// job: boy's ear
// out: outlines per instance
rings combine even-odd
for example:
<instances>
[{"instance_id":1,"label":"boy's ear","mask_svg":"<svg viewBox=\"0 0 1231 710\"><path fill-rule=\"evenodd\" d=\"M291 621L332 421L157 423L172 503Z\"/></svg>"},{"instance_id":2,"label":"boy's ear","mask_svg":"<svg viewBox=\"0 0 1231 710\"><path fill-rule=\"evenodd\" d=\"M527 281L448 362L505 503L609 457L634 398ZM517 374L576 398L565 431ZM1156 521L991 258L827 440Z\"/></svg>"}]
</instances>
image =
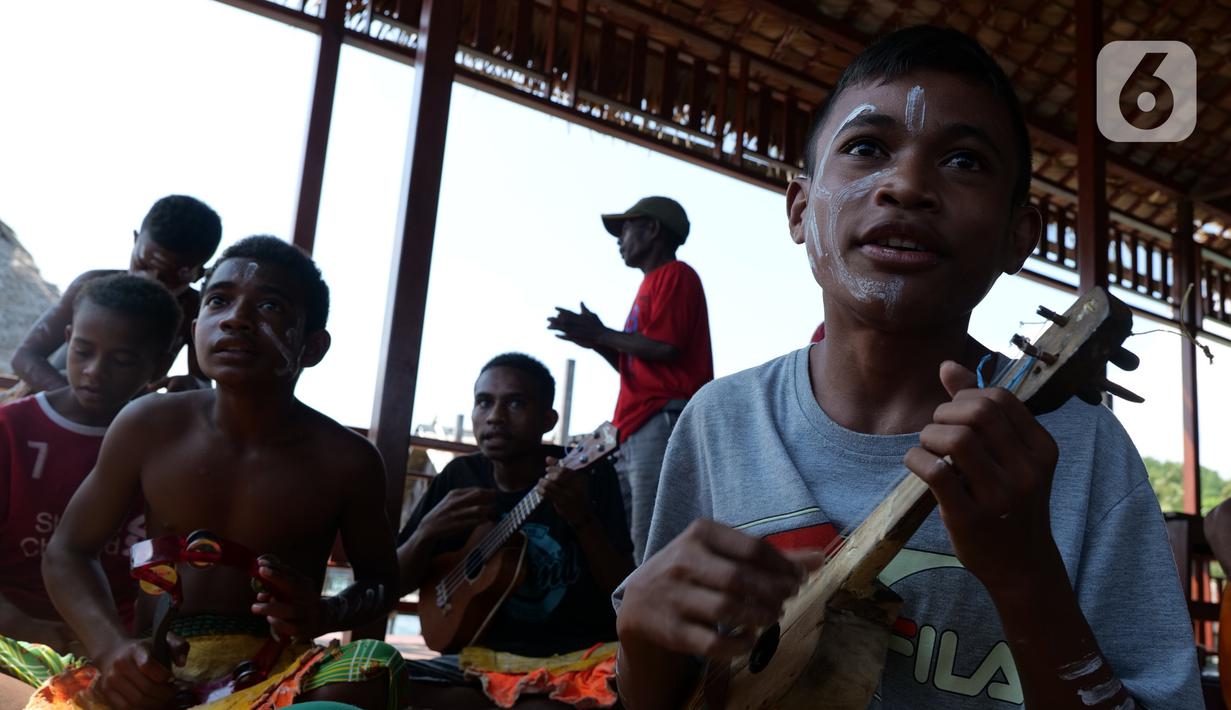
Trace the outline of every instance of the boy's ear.
<instances>
[{"instance_id":1,"label":"boy's ear","mask_svg":"<svg viewBox=\"0 0 1231 710\"><path fill-rule=\"evenodd\" d=\"M559 420L559 416L556 410L550 409L545 416L544 427L542 431L545 434L554 429Z\"/></svg>"},{"instance_id":2,"label":"boy's ear","mask_svg":"<svg viewBox=\"0 0 1231 710\"><path fill-rule=\"evenodd\" d=\"M808 189L810 185L810 178L801 174L792 179L788 185L786 193L786 203L788 219L788 225L792 240L797 244L803 244L805 239L803 225L804 215L808 206Z\"/></svg>"},{"instance_id":3,"label":"boy's ear","mask_svg":"<svg viewBox=\"0 0 1231 710\"><path fill-rule=\"evenodd\" d=\"M331 337L327 330L322 329L307 336L304 343L301 364L304 368L314 366L320 362L328 351L331 344Z\"/></svg>"},{"instance_id":4,"label":"boy's ear","mask_svg":"<svg viewBox=\"0 0 1231 710\"><path fill-rule=\"evenodd\" d=\"M1020 271L1026 261L1035 249L1042 235L1042 228L1043 222L1041 214L1033 204L1028 204L1014 208L1009 232L1010 248L1006 255L1006 263L1003 269L1004 273L1012 275Z\"/></svg>"}]
</instances>

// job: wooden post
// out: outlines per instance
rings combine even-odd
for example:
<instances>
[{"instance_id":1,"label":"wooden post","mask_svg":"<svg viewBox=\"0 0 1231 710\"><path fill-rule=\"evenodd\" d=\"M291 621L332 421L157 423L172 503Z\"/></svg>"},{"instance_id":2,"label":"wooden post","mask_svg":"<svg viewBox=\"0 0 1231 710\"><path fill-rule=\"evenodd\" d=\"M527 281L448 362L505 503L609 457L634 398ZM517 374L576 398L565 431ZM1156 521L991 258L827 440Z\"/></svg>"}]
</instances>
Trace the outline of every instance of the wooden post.
<instances>
[{"instance_id":1,"label":"wooden post","mask_svg":"<svg viewBox=\"0 0 1231 710\"><path fill-rule=\"evenodd\" d=\"M1106 141L1098 130L1096 116L1096 91L1079 91L1077 97L1078 174L1077 261L1079 276L1079 290L1083 293L1094 287L1108 285L1108 210L1106 196ZM1093 87L1096 83L1096 57L1102 46L1102 0L1087 0L1077 4L1077 86Z\"/></svg>"},{"instance_id":2,"label":"wooden post","mask_svg":"<svg viewBox=\"0 0 1231 710\"><path fill-rule=\"evenodd\" d=\"M345 15L345 0L326 0L324 19L320 29L320 40L312 103L310 110L295 220L292 232L292 242L310 254L313 250L320 205L327 148L335 95Z\"/></svg>"},{"instance_id":3,"label":"wooden post","mask_svg":"<svg viewBox=\"0 0 1231 710\"><path fill-rule=\"evenodd\" d=\"M1193 239L1193 202L1185 198L1177 204L1176 225L1172 244L1175 273L1172 295L1175 305L1175 317L1181 328L1191 334L1198 333L1202 325L1202 312L1200 274L1200 247ZM1198 420L1197 349L1195 343L1188 338L1181 338L1181 353L1183 406L1184 456L1182 474L1184 513L1200 514L1201 493ZM1190 285L1192 290L1186 301L1184 296Z\"/></svg>"},{"instance_id":4,"label":"wooden post","mask_svg":"<svg viewBox=\"0 0 1231 710\"><path fill-rule=\"evenodd\" d=\"M420 37L415 59L415 72L403 188L393 252L382 344L382 357L378 365L377 387L369 436L383 457L387 472L386 502L390 520L396 525L399 519L407 461L425 312L428 283L458 39L462 4L453 0L424 0L420 20ZM375 630L361 629L355 635L376 634Z\"/></svg>"},{"instance_id":5,"label":"wooden post","mask_svg":"<svg viewBox=\"0 0 1231 710\"><path fill-rule=\"evenodd\" d=\"M581 71L584 34L586 24L587 4L586 0L578 0L571 46L570 66L567 81L567 88L569 95L570 106L576 108L578 101L578 93L581 87L578 76Z\"/></svg>"}]
</instances>

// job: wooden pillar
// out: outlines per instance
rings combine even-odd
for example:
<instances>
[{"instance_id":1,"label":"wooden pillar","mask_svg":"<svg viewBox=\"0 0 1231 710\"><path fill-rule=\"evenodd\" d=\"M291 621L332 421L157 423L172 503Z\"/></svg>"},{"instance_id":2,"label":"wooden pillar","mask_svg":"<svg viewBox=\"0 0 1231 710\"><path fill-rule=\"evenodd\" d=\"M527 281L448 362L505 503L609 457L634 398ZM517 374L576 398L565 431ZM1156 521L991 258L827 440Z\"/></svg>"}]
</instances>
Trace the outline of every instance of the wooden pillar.
<instances>
[{"instance_id":1,"label":"wooden pillar","mask_svg":"<svg viewBox=\"0 0 1231 710\"><path fill-rule=\"evenodd\" d=\"M372 422L369 434L383 458L387 471L386 501L390 518L396 526L400 513L417 378L431 258L460 23L462 3L451 0L424 0L420 20L420 37L415 59L415 76L400 210L392 257L390 281Z\"/></svg>"},{"instance_id":2,"label":"wooden pillar","mask_svg":"<svg viewBox=\"0 0 1231 710\"><path fill-rule=\"evenodd\" d=\"M1202 323L1200 248L1193 238L1193 202L1185 198L1177 204L1176 226L1172 245L1175 274L1172 294L1175 304L1175 316L1182 329L1192 334L1198 333ZM1181 353L1183 407L1184 457L1182 473L1184 513L1200 514L1201 489L1199 453L1197 369L1197 347L1189 338L1181 338ZM1193 289L1186 302L1183 296L1191 284Z\"/></svg>"},{"instance_id":3,"label":"wooden pillar","mask_svg":"<svg viewBox=\"0 0 1231 710\"><path fill-rule=\"evenodd\" d=\"M321 26L317 65L304 154L295 220L292 235L292 242L310 254L313 250L320 205L327 148L335 95L345 16L345 0L326 0L324 21Z\"/></svg>"},{"instance_id":4,"label":"wooden pillar","mask_svg":"<svg viewBox=\"0 0 1231 710\"><path fill-rule=\"evenodd\" d=\"M1079 275L1079 290L1083 293L1096 286L1106 286L1108 282L1108 209L1106 195L1106 141L1098 130L1096 116L1096 91L1079 91L1077 97L1078 179L1077 241L1077 264ZM1102 0L1086 0L1077 4L1077 86L1096 86L1096 57L1102 46Z\"/></svg>"}]
</instances>

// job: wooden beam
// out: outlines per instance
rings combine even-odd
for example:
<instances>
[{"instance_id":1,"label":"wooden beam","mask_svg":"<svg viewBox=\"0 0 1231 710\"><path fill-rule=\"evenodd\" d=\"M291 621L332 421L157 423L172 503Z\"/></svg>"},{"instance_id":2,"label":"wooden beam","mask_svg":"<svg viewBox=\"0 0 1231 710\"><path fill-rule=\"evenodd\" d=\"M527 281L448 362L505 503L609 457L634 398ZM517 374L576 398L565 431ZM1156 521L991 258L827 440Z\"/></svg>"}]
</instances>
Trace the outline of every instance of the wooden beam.
<instances>
[{"instance_id":1,"label":"wooden beam","mask_svg":"<svg viewBox=\"0 0 1231 710\"><path fill-rule=\"evenodd\" d=\"M1175 268L1177 272L1174 282L1175 317L1183 330L1195 335L1201 329L1201 295L1199 249L1193 238L1193 203L1187 199L1177 204L1176 230L1172 246ZM1200 514L1201 491L1199 453L1197 366L1197 347L1190 338L1181 338L1181 351L1183 407L1184 455L1182 474L1184 513ZM1192 285L1192 291L1185 301L1184 294Z\"/></svg>"},{"instance_id":2,"label":"wooden beam","mask_svg":"<svg viewBox=\"0 0 1231 710\"><path fill-rule=\"evenodd\" d=\"M732 161L737 165L742 165L744 152L744 135L746 128L747 100L748 96L750 66L749 57L746 52L739 52L739 69L737 81L735 112L733 123L733 132L736 138Z\"/></svg>"},{"instance_id":3,"label":"wooden beam","mask_svg":"<svg viewBox=\"0 0 1231 710\"><path fill-rule=\"evenodd\" d=\"M1095 91L1084 91L1077 94L1078 171L1077 260L1081 293L1108 284L1108 209L1106 195L1106 140L1097 129ZM1095 86L1096 57L1102 46L1102 0L1089 0L1077 4L1077 80L1079 86Z\"/></svg>"},{"instance_id":4,"label":"wooden beam","mask_svg":"<svg viewBox=\"0 0 1231 710\"><path fill-rule=\"evenodd\" d=\"M417 380L432 251L452 86L456 68L455 60L460 30L462 4L453 0L424 0L420 20L420 35L416 57L406 161L403 175L402 198L394 243L380 359L376 378L377 386L369 435L383 457L387 472L386 501L390 518L396 526L400 513Z\"/></svg>"},{"instance_id":5,"label":"wooden beam","mask_svg":"<svg viewBox=\"0 0 1231 710\"><path fill-rule=\"evenodd\" d=\"M292 234L293 243L310 254L313 250L323 184L323 179L336 87L345 16L346 0L326 0L324 21L321 25L315 78L298 193L296 213Z\"/></svg>"},{"instance_id":6,"label":"wooden beam","mask_svg":"<svg viewBox=\"0 0 1231 710\"><path fill-rule=\"evenodd\" d=\"M582 88L579 82L579 75L582 63L583 42L586 23L587 7L587 0L577 0L577 10L574 16L574 31L571 44L570 66L567 81L567 88L569 96L569 105L575 108L577 104L578 91Z\"/></svg>"}]
</instances>

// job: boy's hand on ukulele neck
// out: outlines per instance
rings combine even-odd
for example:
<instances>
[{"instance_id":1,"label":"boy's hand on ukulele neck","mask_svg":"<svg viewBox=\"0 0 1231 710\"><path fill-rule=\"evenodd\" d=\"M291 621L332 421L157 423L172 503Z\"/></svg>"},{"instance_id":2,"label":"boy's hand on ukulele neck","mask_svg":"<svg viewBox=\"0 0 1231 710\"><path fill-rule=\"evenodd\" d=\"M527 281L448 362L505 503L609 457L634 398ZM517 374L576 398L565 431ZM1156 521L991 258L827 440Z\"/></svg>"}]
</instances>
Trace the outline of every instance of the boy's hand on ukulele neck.
<instances>
[{"instance_id":1,"label":"boy's hand on ukulele neck","mask_svg":"<svg viewBox=\"0 0 1231 710\"><path fill-rule=\"evenodd\" d=\"M296 642L309 642L321 633L321 589L312 579L270 555L264 555L258 558L260 580L265 588L257 594L257 602L251 606L252 613L265 616L276 638Z\"/></svg>"},{"instance_id":2,"label":"boy's hand on ukulele neck","mask_svg":"<svg viewBox=\"0 0 1231 710\"><path fill-rule=\"evenodd\" d=\"M558 464L558 460L552 457L546 458L547 472L537 484L540 495L550 502L558 514L574 529L580 529L594 520L595 515L589 499L584 473L561 468Z\"/></svg>"},{"instance_id":3,"label":"boy's hand on ukulele neck","mask_svg":"<svg viewBox=\"0 0 1231 710\"><path fill-rule=\"evenodd\" d=\"M90 695L105 707L120 708L130 708L134 710L158 710L171 700L175 692L171 670L154 659L151 640L127 639L95 657L92 661L100 673L90 688Z\"/></svg>"},{"instance_id":4,"label":"boy's hand on ukulele neck","mask_svg":"<svg viewBox=\"0 0 1231 710\"><path fill-rule=\"evenodd\" d=\"M472 487L451 490L445 497L424 516L415 533L426 540L436 540L453 534L470 531L478 525L496 517L497 491L487 488Z\"/></svg>"},{"instance_id":5,"label":"boy's hand on ukulele neck","mask_svg":"<svg viewBox=\"0 0 1231 710\"><path fill-rule=\"evenodd\" d=\"M648 645L679 653L717 659L730 658L751 650L759 630L778 621L784 602L798 591L809 570L819 568L825 556L819 551L782 553L766 542L705 518L693 522L686 530L629 576L617 622L619 636L623 645Z\"/></svg>"},{"instance_id":6,"label":"boy's hand on ukulele neck","mask_svg":"<svg viewBox=\"0 0 1231 710\"><path fill-rule=\"evenodd\" d=\"M933 420L920 434L920 446L909 450L903 463L927 484L935 496L958 559L992 592L1017 588L1021 583L1055 571L1059 556L1050 528L1049 501L1058 452L1055 441L1018 398L1002 387L977 389L975 374L954 362L944 362L939 377L953 399L936 408ZM952 466L941 458L947 455L953 462Z\"/></svg>"}]
</instances>

